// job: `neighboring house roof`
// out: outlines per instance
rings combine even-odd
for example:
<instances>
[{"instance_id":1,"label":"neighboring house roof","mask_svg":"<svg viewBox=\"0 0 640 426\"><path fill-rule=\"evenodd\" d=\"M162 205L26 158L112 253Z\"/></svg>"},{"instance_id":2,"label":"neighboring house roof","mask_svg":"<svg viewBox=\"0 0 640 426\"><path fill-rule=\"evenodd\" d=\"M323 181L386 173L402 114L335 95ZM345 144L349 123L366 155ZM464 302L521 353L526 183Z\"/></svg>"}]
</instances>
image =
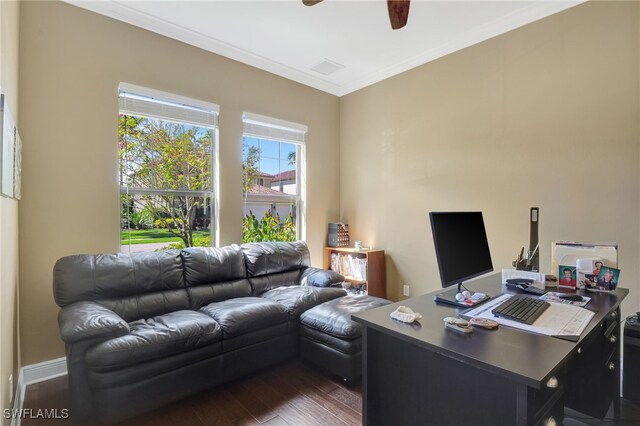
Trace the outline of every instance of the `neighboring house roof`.
<instances>
[{"instance_id":1,"label":"neighboring house roof","mask_svg":"<svg viewBox=\"0 0 640 426\"><path fill-rule=\"evenodd\" d=\"M277 174L273 176L273 182L275 182L283 180L295 180L296 176L296 170L289 170Z\"/></svg>"},{"instance_id":2,"label":"neighboring house roof","mask_svg":"<svg viewBox=\"0 0 640 426\"><path fill-rule=\"evenodd\" d=\"M263 172L260 172L259 175L259 177L264 177L273 178L274 176L274 175Z\"/></svg>"},{"instance_id":3,"label":"neighboring house roof","mask_svg":"<svg viewBox=\"0 0 640 426\"><path fill-rule=\"evenodd\" d=\"M273 195L281 195L284 193L264 186L253 184L249 192L251 194Z\"/></svg>"}]
</instances>

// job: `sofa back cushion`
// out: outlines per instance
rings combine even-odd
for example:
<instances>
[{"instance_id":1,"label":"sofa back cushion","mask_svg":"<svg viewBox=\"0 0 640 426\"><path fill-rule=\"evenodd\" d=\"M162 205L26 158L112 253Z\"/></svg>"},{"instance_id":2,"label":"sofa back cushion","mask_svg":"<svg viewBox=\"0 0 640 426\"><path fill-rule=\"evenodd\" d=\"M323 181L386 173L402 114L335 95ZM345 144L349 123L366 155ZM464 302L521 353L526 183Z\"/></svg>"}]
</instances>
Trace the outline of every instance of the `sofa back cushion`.
<instances>
[{"instance_id":1,"label":"sofa back cushion","mask_svg":"<svg viewBox=\"0 0 640 426\"><path fill-rule=\"evenodd\" d=\"M253 277L300 269L310 266L310 255L306 243L302 241L294 242L267 242L243 244L242 249L245 255L245 259L248 276Z\"/></svg>"},{"instance_id":2,"label":"sofa back cushion","mask_svg":"<svg viewBox=\"0 0 640 426\"><path fill-rule=\"evenodd\" d=\"M197 309L212 302L216 302L238 297L246 297L251 295L251 287L247 278L244 255L238 244L219 248L209 247L196 247L183 249L181 253L183 260L185 282L190 299L191 309Z\"/></svg>"},{"instance_id":3,"label":"sofa back cushion","mask_svg":"<svg viewBox=\"0 0 640 426\"><path fill-rule=\"evenodd\" d=\"M265 292L279 287L286 286L300 285L301 270L294 270L285 272L272 274L251 278L249 280L251 284L253 295L258 296Z\"/></svg>"},{"instance_id":4,"label":"sofa back cushion","mask_svg":"<svg viewBox=\"0 0 640 426\"><path fill-rule=\"evenodd\" d=\"M189 308L189 301L184 282L181 257L178 249L154 252L145 252L126 254L122 253L90 255L76 255L64 257L57 261L54 268L54 295L56 303L61 307L79 301L94 301L111 309L127 321L159 315L164 313Z\"/></svg>"},{"instance_id":5,"label":"sofa back cushion","mask_svg":"<svg viewBox=\"0 0 640 426\"><path fill-rule=\"evenodd\" d=\"M276 242L248 243L241 246L244 253L247 272L254 295L258 295L264 292L277 287L300 284L299 277L302 269L310 266L310 256L306 243L302 241L294 242Z\"/></svg>"}]
</instances>

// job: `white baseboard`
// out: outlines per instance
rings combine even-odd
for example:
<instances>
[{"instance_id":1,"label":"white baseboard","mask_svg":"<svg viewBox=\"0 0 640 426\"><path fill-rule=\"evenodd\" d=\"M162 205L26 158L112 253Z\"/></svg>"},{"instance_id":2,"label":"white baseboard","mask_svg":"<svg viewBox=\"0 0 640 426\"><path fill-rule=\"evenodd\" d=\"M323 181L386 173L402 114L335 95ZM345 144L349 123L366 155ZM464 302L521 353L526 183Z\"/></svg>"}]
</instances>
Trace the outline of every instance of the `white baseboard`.
<instances>
[{"instance_id":1,"label":"white baseboard","mask_svg":"<svg viewBox=\"0 0 640 426\"><path fill-rule=\"evenodd\" d=\"M21 368L21 375L23 372L24 382L25 386L31 384L40 382L61 376L67 374L67 366L65 357L51 360L36 364L25 366Z\"/></svg>"},{"instance_id":2,"label":"white baseboard","mask_svg":"<svg viewBox=\"0 0 640 426\"><path fill-rule=\"evenodd\" d=\"M13 413L17 412L23 408L24 399L25 391L26 387L24 383L24 378L23 369L20 369L15 391L14 396ZM11 417L11 426L20 426L21 422L21 417Z\"/></svg>"},{"instance_id":3,"label":"white baseboard","mask_svg":"<svg viewBox=\"0 0 640 426\"><path fill-rule=\"evenodd\" d=\"M65 357L51 360L36 364L24 366L20 370L15 392L13 408L14 412L19 412L23 407L26 387L31 384L37 383L62 376L67 374L67 366ZM22 418L18 417L12 417L11 426L20 426Z\"/></svg>"}]
</instances>

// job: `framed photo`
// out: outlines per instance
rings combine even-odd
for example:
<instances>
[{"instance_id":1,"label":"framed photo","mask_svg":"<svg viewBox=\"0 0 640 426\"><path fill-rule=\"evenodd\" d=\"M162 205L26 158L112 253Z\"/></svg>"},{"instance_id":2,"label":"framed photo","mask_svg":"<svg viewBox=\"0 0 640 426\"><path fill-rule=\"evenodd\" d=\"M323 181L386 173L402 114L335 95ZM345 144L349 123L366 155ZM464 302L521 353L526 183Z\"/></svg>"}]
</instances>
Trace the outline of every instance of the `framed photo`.
<instances>
[{"instance_id":1,"label":"framed photo","mask_svg":"<svg viewBox=\"0 0 640 426\"><path fill-rule=\"evenodd\" d=\"M594 287L597 280L597 275L592 274L591 271L585 272L578 270L577 273L577 289L587 289L591 287Z\"/></svg>"},{"instance_id":2,"label":"framed photo","mask_svg":"<svg viewBox=\"0 0 640 426\"><path fill-rule=\"evenodd\" d=\"M598 275L590 274L585 274L584 285L585 290L595 291L596 287L596 284L598 280Z\"/></svg>"},{"instance_id":3,"label":"framed photo","mask_svg":"<svg viewBox=\"0 0 640 426\"><path fill-rule=\"evenodd\" d=\"M576 289L576 266L562 265L558 265L558 285L561 287L571 288Z\"/></svg>"},{"instance_id":4,"label":"framed photo","mask_svg":"<svg viewBox=\"0 0 640 426\"><path fill-rule=\"evenodd\" d=\"M15 137L15 123L5 96L0 94L0 107L2 110L2 131L1 168L1 192L3 196L12 198L14 195L14 171Z\"/></svg>"},{"instance_id":5,"label":"framed photo","mask_svg":"<svg viewBox=\"0 0 640 426\"><path fill-rule=\"evenodd\" d=\"M620 274L620 270L616 268L608 267L602 267L595 283L594 287L588 289L595 291L611 291L616 289L618 282Z\"/></svg>"}]
</instances>

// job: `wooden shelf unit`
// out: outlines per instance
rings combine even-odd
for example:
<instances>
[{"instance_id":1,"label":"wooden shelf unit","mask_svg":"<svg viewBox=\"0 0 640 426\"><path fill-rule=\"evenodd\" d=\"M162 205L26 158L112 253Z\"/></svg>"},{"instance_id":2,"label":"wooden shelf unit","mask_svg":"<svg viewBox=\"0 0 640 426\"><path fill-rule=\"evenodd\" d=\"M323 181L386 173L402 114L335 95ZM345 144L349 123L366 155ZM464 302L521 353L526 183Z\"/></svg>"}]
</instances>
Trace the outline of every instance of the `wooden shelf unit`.
<instances>
[{"instance_id":1,"label":"wooden shelf unit","mask_svg":"<svg viewBox=\"0 0 640 426\"><path fill-rule=\"evenodd\" d=\"M372 296L386 298L386 287L385 254L384 250L356 250L355 248L341 247L325 247L323 254L323 269L331 269L331 254L336 253L345 254L367 259L366 279L367 287L367 294ZM361 283L364 282L353 277L345 276L346 281L354 283Z\"/></svg>"}]
</instances>

